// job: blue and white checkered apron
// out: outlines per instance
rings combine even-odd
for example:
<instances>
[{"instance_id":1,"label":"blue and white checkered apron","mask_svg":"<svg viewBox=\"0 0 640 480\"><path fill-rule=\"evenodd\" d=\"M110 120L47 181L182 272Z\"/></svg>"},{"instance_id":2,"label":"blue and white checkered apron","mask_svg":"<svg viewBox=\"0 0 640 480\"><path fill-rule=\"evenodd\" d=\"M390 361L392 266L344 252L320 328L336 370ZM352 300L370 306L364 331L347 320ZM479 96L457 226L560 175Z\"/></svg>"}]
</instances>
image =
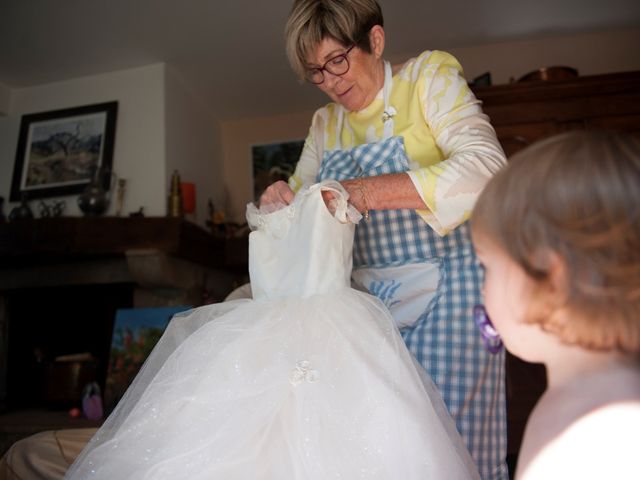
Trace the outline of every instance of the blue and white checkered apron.
<instances>
[{"instance_id":1,"label":"blue and white checkered apron","mask_svg":"<svg viewBox=\"0 0 640 480\"><path fill-rule=\"evenodd\" d=\"M506 454L506 415L504 393L504 354L492 355L485 349L472 316L472 307L481 301L482 272L473 251L468 224L463 224L443 238L437 235L414 210L379 210L370 212L369 222L361 221L356 229L354 253L354 272L362 269L411 265L414 270L419 263L432 270L435 264L439 269L436 285L424 285L426 290L435 290L435 295L427 296L417 318L412 320L401 331L407 346L437 385L469 450L476 461L483 479L507 479ZM350 150L326 151L316 180L333 179L340 180L409 171L409 164L402 137L395 136L379 142L361 145ZM372 292L388 304L389 298L384 298L378 293L394 291L390 284L388 288L379 288ZM395 286L402 278L389 279Z\"/></svg>"}]
</instances>

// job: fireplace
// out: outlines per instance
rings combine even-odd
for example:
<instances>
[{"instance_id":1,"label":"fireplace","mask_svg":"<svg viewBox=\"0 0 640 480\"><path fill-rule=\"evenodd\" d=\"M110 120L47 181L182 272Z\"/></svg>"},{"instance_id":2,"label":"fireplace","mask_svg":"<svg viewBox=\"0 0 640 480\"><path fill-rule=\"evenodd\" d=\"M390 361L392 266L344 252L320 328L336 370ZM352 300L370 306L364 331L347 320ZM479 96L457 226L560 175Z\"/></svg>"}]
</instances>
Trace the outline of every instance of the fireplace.
<instances>
[{"instance_id":1,"label":"fireplace","mask_svg":"<svg viewBox=\"0 0 640 480\"><path fill-rule=\"evenodd\" d=\"M183 305L199 305L205 302L219 301L236 286L247 280L247 239L217 239L200 227L177 218L105 218L65 218L26 220L0 225L0 411L6 414L27 409L38 409L66 411L73 404L79 388L89 381L96 381L104 391L115 313L120 308ZM61 365L55 358L80 354L84 361Z\"/></svg>"},{"instance_id":2,"label":"fireplace","mask_svg":"<svg viewBox=\"0 0 640 480\"><path fill-rule=\"evenodd\" d=\"M6 292L6 315L9 320L8 333L6 392L5 404L8 410L35 408L67 409L78 404L83 386L92 381L96 381L104 391L114 317L117 309L133 307L134 283L119 283L102 285L73 285L18 289ZM55 362L61 357L86 353L84 361Z\"/></svg>"}]
</instances>

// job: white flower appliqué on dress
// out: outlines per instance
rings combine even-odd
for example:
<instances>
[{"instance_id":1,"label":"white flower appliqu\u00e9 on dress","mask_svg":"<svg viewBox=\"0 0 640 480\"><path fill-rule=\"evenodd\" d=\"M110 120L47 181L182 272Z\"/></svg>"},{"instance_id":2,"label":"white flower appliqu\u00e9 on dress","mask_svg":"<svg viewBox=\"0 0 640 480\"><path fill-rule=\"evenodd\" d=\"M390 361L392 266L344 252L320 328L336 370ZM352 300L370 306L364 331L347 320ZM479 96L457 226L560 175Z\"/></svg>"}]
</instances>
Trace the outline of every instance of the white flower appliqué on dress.
<instances>
[{"instance_id":1,"label":"white flower appliqu\u00e9 on dress","mask_svg":"<svg viewBox=\"0 0 640 480\"><path fill-rule=\"evenodd\" d=\"M306 360L301 361L297 362L295 367L291 372L289 379L292 385L297 386L302 383L306 381L308 383L313 383L317 381L319 376L317 370L311 368L310 362Z\"/></svg>"}]
</instances>

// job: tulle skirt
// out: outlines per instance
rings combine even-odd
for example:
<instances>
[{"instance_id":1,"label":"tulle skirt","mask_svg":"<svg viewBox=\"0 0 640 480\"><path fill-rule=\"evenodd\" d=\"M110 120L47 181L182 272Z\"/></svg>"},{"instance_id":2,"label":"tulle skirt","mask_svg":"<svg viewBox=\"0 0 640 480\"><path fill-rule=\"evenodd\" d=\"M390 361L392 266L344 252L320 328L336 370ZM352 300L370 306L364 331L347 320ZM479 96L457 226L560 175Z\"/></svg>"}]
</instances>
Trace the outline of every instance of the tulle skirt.
<instances>
[{"instance_id":1,"label":"tulle skirt","mask_svg":"<svg viewBox=\"0 0 640 480\"><path fill-rule=\"evenodd\" d=\"M350 288L329 294L289 299L237 300L199 308L174 316L164 335L120 403L72 466L66 478L125 479L248 479L418 479L458 479L479 478L474 464L462 443L435 387L407 350L387 309L374 297Z\"/></svg>"}]
</instances>

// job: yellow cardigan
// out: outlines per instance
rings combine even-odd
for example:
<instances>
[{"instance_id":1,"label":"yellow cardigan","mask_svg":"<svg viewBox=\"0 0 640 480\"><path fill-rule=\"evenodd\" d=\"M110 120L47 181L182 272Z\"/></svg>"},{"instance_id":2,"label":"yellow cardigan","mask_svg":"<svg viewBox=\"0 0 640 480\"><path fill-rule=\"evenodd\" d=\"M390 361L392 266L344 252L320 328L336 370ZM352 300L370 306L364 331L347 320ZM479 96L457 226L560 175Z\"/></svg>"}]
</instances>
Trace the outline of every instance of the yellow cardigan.
<instances>
[{"instance_id":1,"label":"yellow cardigan","mask_svg":"<svg viewBox=\"0 0 640 480\"><path fill-rule=\"evenodd\" d=\"M394 136L402 136L411 166L408 173L429 210L417 210L422 218L442 236L468 219L479 193L492 175L506 163L505 156L486 115L482 113L480 104L464 79L461 66L452 55L440 51L427 51L405 63L392 79L390 103L398 112L394 117ZM334 102L316 111L304 148L294 174L288 182L295 192L304 184L314 183L325 151L336 150L338 135L341 149L347 150L362 144L381 141L383 133L382 115L384 104L381 90L371 104L361 111L350 112Z\"/></svg>"}]
</instances>

